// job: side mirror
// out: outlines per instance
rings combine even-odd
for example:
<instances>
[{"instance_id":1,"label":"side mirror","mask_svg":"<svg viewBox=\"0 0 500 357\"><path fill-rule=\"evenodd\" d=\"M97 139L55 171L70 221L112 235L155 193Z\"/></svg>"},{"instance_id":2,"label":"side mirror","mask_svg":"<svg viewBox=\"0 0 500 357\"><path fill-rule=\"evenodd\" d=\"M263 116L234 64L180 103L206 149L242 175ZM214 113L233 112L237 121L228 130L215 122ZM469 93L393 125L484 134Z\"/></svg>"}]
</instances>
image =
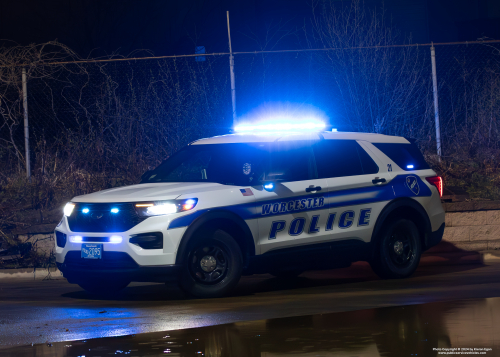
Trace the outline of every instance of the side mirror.
<instances>
[{"instance_id":1,"label":"side mirror","mask_svg":"<svg viewBox=\"0 0 500 357\"><path fill-rule=\"evenodd\" d=\"M284 176L284 172L273 172L265 174L265 177L261 182L265 190L269 192L273 192L276 186L276 182L283 181Z\"/></svg>"},{"instance_id":2,"label":"side mirror","mask_svg":"<svg viewBox=\"0 0 500 357\"><path fill-rule=\"evenodd\" d=\"M263 186L265 190L269 192L273 192L275 188L275 183L273 182L263 182Z\"/></svg>"}]
</instances>

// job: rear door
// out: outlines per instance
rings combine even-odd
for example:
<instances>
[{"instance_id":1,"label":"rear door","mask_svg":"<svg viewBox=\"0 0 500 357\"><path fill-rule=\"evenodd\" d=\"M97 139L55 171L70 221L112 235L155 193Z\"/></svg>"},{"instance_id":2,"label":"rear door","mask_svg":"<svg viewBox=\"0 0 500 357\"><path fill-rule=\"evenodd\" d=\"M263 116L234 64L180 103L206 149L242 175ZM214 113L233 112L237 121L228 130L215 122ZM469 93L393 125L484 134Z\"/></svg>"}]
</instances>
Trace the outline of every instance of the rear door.
<instances>
[{"instance_id":1,"label":"rear door","mask_svg":"<svg viewBox=\"0 0 500 357\"><path fill-rule=\"evenodd\" d=\"M326 234L321 237L323 239L334 240L355 239L367 242L371 239L371 235L376 219L387 202L395 197L392 188L388 183L391 179L388 172L379 168L380 163L376 162L356 140L324 140L313 146L318 170L318 178L324 178L327 182L326 196L329 207L329 212L324 229Z\"/></svg>"},{"instance_id":2,"label":"rear door","mask_svg":"<svg viewBox=\"0 0 500 357\"><path fill-rule=\"evenodd\" d=\"M270 144L269 154L264 175L267 179L276 178L274 191L268 192L262 188L254 191L257 202L257 208L259 231L259 245L261 254L271 250L295 246L303 241L308 241L310 237L320 236L326 233L323 228L326 222L328 211L325 196L327 182L326 178L318 178L315 160L310 141L304 140L302 141L291 141L277 142Z\"/></svg>"}]
</instances>

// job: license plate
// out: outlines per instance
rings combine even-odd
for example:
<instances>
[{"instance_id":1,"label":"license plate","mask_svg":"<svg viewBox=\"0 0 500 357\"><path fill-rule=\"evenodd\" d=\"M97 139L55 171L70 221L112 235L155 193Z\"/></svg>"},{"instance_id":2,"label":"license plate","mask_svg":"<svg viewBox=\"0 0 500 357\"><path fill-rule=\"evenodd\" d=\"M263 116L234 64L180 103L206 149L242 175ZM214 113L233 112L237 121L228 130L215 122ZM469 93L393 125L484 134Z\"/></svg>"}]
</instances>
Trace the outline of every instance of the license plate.
<instances>
[{"instance_id":1,"label":"license plate","mask_svg":"<svg viewBox=\"0 0 500 357\"><path fill-rule=\"evenodd\" d=\"M95 244L83 243L81 249L81 258L90 259L102 259L103 244Z\"/></svg>"}]
</instances>

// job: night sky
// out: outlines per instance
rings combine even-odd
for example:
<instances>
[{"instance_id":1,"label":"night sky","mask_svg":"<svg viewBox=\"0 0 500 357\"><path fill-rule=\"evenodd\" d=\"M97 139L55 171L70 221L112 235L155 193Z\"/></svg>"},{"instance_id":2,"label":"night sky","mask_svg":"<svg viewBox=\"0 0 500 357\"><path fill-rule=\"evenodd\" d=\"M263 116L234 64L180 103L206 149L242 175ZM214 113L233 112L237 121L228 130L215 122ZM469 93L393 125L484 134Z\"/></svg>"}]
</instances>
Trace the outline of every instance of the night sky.
<instances>
[{"instance_id":1,"label":"night sky","mask_svg":"<svg viewBox=\"0 0 500 357\"><path fill-rule=\"evenodd\" d=\"M290 49L306 47L302 28L310 22L311 9L309 0L254 0L240 1L218 0L99 0L0 0L0 38L21 44L40 43L56 39L72 48L83 57L96 57L117 51L125 56L138 49L149 49L156 55L185 54L193 53L195 46L201 45L206 47L207 52L224 52L228 50L225 10L230 11L234 51L250 51L262 49ZM500 0L388 0L384 3L388 18L392 20L394 26L403 36L411 35L413 43L463 41L473 41L481 38L500 39ZM269 27L275 36L266 43L266 32ZM369 5L382 5L381 0L366 0ZM321 4L330 1L340 4L338 0L319 0ZM4 46L13 44L5 41Z\"/></svg>"}]
</instances>

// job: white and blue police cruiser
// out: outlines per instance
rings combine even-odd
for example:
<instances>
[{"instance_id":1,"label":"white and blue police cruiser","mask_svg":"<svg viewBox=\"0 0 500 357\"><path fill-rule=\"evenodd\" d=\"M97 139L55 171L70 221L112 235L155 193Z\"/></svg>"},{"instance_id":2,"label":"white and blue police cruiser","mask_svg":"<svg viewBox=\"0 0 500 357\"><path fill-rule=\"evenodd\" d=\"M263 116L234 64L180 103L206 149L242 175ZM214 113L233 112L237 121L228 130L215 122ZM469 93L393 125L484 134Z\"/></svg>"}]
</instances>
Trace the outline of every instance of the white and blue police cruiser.
<instances>
[{"instance_id":1,"label":"white and blue police cruiser","mask_svg":"<svg viewBox=\"0 0 500 357\"><path fill-rule=\"evenodd\" d=\"M412 274L418 266L422 252L439 243L443 236L445 216L440 200L443 187L441 178L428 166L416 145L406 138L377 134L334 132L296 132L279 133L240 133L199 140L185 147L153 170L145 173L140 184L110 189L73 198L64 208L64 217L56 229L56 258L58 267L70 283L74 283L91 292L103 293L121 290L132 281L155 282L177 281L183 290L194 296L211 297L224 295L236 285L242 274L270 273L278 277L294 277L306 270L346 267L356 261L367 261L381 278L403 278Z\"/></svg>"}]
</instances>

